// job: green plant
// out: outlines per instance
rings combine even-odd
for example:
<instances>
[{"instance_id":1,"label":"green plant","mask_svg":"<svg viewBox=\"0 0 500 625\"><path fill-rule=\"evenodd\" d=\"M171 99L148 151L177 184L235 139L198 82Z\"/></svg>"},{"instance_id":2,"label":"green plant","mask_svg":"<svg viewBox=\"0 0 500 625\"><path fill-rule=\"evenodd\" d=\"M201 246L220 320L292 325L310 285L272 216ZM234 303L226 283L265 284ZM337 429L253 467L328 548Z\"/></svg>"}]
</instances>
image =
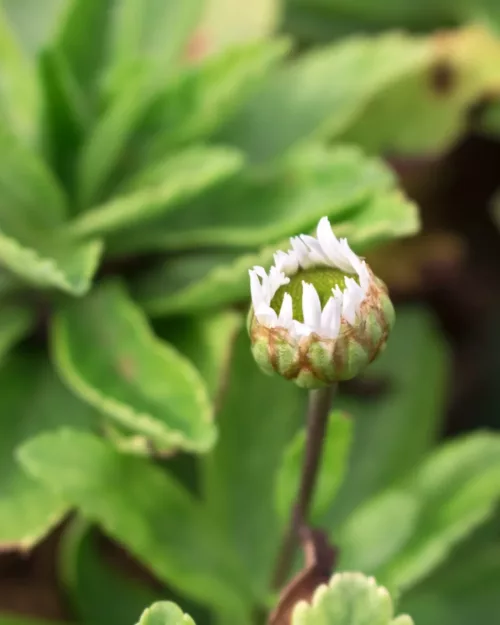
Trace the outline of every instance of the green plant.
<instances>
[{"instance_id":1,"label":"green plant","mask_svg":"<svg viewBox=\"0 0 500 625\"><path fill-rule=\"evenodd\" d=\"M264 378L253 363L239 305L249 300L248 269L255 264L267 265L286 237L311 230L322 215L361 253L388 240L413 234L419 228L416 207L400 193L390 168L349 141L377 153L387 146L446 145L462 131L467 106L480 89L498 78L494 55L479 85L471 79L455 99L430 103L410 134L400 136L406 99L427 98L419 79L435 60L427 40L397 35L356 39L289 61L287 40L268 39L224 50L195 64L186 59L185 48L201 15L201 1L70 0L50 31L30 47L15 36L7 13L0 16L0 415L0 549L29 550L74 509L79 516L64 532L59 571L81 622L128 624L154 599L174 598L201 623L208 619L245 624L276 603L269 590L270 577L295 488L302 446L303 392L281 380ZM499 493L500 441L494 434L479 434L434 450L446 369L444 349L424 311L401 311L389 346L372 371L396 381L390 391L370 403L341 393L338 406L355 420L347 420L336 411L330 417L327 446L336 452L325 457L312 516L341 548L340 569L372 574L401 599L446 559L452 547L489 517ZM109 567L96 547L95 537L82 517L123 546L165 585L160 597ZM473 46L457 62L484 62L484 48ZM44 8L36 2L29 4L33 23ZM395 105L389 122L382 113L388 101ZM190 621L172 607L170 617ZM299 83L302 97L292 96Z\"/></svg>"},{"instance_id":2,"label":"green plant","mask_svg":"<svg viewBox=\"0 0 500 625\"><path fill-rule=\"evenodd\" d=\"M499 19L498 4L493 0L461 0L457 3L446 0L415 3L410 0L383 0L376 4L366 0L286 0L286 13L285 24L298 36L310 40L326 40L345 36L357 32L376 32L387 29L402 28L418 33L434 31L443 28L456 28L466 23L474 22L486 24L490 27L498 29Z\"/></svg>"},{"instance_id":3,"label":"green plant","mask_svg":"<svg viewBox=\"0 0 500 625\"><path fill-rule=\"evenodd\" d=\"M373 578L368 578L358 573L346 573L333 576L329 583L319 586L311 603L303 602L297 605L290 622L294 625L322 622L330 622L339 625L361 625L365 623L379 623L383 625L413 625L411 618L405 615L393 619L393 607L390 596L384 588L377 586ZM144 611L140 618L139 625L167 625L181 623L192 625L194 622L189 615L183 613L175 604L167 602L157 602Z\"/></svg>"}]
</instances>

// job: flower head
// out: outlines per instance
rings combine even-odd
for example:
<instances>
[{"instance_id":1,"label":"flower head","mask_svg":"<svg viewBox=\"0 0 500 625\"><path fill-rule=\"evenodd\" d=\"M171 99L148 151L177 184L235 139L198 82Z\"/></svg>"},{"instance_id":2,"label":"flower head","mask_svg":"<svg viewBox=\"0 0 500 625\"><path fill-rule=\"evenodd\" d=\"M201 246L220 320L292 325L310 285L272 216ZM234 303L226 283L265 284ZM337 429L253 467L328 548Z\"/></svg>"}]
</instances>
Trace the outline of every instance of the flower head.
<instances>
[{"instance_id":1,"label":"flower head","mask_svg":"<svg viewBox=\"0 0 500 625\"><path fill-rule=\"evenodd\" d=\"M254 357L263 370L269 373L276 372L304 387L313 388L354 377L374 359L383 347L394 321L394 311L385 286L372 272L368 265L352 251L346 239L336 239L327 217L322 217L317 228L317 237L302 235L291 239L291 249L287 252L279 251L274 254L274 264L268 272L257 266L249 271L252 303L249 319L249 329Z\"/></svg>"}]
</instances>

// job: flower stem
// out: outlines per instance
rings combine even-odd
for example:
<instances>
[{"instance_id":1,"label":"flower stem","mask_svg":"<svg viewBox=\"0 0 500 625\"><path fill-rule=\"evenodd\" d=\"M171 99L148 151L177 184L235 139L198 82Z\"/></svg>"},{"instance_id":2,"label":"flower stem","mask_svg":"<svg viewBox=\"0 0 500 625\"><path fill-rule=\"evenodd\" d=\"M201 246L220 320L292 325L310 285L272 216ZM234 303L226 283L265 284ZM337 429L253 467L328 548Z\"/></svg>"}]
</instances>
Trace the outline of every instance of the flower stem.
<instances>
[{"instance_id":1,"label":"flower stem","mask_svg":"<svg viewBox=\"0 0 500 625\"><path fill-rule=\"evenodd\" d=\"M310 505L314 494L321 460L323 445L330 410L337 383L331 386L309 392L309 399L307 417L306 446L299 489L277 560L272 583L273 590L278 590L283 586L290 572L295 554L298 545L300 532L303 527L307 525Z\"/></svg>"}]
</instances>

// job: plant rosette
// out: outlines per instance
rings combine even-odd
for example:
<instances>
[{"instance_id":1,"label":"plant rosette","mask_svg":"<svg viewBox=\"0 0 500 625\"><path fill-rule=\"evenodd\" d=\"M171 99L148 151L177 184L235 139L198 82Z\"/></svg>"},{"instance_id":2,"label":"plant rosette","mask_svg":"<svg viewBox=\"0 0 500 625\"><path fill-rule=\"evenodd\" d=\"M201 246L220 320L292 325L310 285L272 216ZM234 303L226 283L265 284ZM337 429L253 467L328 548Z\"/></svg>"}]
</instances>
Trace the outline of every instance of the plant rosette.
<instances>
[{"instance_id":1,"label":"plant rosette","mask_svg":"<svg viewBox=\"0 0 500 625\"><path fill-rule=\"evenodd\" d=\"M323 216L317 227L317 237L302 235L290 239L292 249L287 252L277 251L274 255L274 264L267 273L263 267L256 266L249 271L252 303L248 319L248 327L254 359L266 374L277 373L302 387L311 389L350 379L362 372L384 348L395 319L395 313L385 284L374 275L367 263L352 251L346 239L338 239L332 231L328 218Z\"/></svg>"}]
</instances>

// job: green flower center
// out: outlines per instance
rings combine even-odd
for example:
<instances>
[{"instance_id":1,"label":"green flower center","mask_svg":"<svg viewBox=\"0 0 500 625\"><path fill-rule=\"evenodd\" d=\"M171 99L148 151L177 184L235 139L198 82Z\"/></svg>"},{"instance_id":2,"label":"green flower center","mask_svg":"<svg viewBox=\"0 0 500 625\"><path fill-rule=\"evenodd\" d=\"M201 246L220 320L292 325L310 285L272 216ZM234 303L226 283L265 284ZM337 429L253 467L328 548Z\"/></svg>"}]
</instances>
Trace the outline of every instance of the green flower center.
<instances>
[{"instance_id":1,"label":"green flower center","mask_svg":"<svg viewBox=\"0 0 500 625\"><path fill-rule=\"evenodd\" d=\"M290 279L289 284L281 286L275 294L271 302L271 306L276 313L279 314L285 293L289 293L292 297L293 311L293 318L298 321L303 322L302 299L303 290L302 283L304 281L313 285L318 293L322 309L332 295L332 288L338 285L342 291L345 287L345 277L353 278L359 285L359 277L355 274L348 274L338 269L326 267L317 267L309 269L302 269Z\"/></svg>"}]
</instances>

